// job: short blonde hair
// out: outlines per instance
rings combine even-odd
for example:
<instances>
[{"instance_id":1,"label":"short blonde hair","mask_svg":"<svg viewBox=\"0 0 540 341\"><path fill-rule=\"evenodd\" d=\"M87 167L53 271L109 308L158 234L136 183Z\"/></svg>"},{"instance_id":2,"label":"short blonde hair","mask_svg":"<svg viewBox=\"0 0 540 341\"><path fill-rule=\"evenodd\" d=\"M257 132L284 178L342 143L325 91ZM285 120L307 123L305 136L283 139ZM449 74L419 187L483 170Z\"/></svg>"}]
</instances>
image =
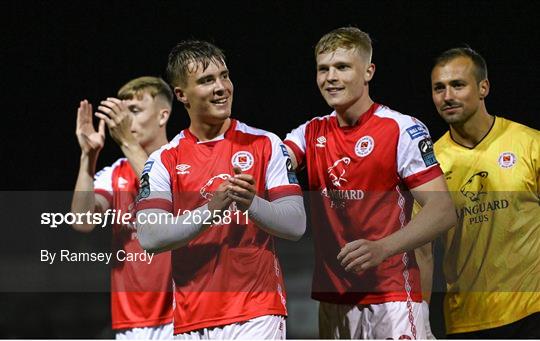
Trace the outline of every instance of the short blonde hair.
<instances>
[{"instance_id":1,"label":"short blonde hair","mask_svg":"<svg viewBox=\"0 0 540 341\"><path fill-rule=\"evenodd\" d=\"M355 27L341 27L326 34L320 39L315 48L315 58L322 53L333 52L339 48L350 49L355 49L367 62L371 62L372 52L372 41L368 34Z\"/></svg>"},{"instance_id":2,"label":"short blonde hair","mask_svg":"<svg viewBox=\"0 0 540 341\"><path fill-rule=\"evenodd\" d=\"M119 99L126 100L136 98L140 98L143 96L143 92L148 92L154 99L157 95L164 99L169 106L172 106L173 96L172 90L166 82L162 78L148 76L144 76L131 80L121 87L117 94Z\"/></svg>"}]
</instances>

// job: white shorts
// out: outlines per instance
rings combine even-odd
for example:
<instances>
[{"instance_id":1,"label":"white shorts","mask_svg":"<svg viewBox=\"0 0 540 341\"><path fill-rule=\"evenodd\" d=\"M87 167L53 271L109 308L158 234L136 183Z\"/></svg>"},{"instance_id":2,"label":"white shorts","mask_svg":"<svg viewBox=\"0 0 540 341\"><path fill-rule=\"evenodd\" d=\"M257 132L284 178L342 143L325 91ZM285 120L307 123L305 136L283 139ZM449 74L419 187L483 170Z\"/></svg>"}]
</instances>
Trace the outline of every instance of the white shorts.
<instances>
[{"instance_id":1,"label":"white shorts","mask_svg":"<svg viewBox=\"0 0 540 341\"><path fill-rule=\"evenodd\" d=\"M319 311L319 334L321 339L426 339L425 318L421 303L411 302L410 308L407 302L389 302L380 304L358 305L349 305L320 302Z\"/></svg>"},{"instance_id":2,"label":"white shorts","mask_svg":"<svg viewBox=\"0 0 540 341\"><path fill-rule=\"evenodd\" d=\"M173 339L173 334L174 328L173 323L166 324L157 326L149 327L134 328L121 330L116 331L116 339L121 340L151 340L149 339L158 340L169 340Z\"/></svg>"},{"instance_id":3,"label":"white shorts","mask_svg":"<svg viewBox=\"0 0 540 341\"><path fill-rule=\"evenodd\" d=\"M231 324L223 326L210 328L205 328L189 332L174 335L174 339L187 340L216 339L245 339L256 340L254 339L283 340L286 338L286 325L284 316L272 315L266 315L246 321Z\"/></svg>"}]
</instances>

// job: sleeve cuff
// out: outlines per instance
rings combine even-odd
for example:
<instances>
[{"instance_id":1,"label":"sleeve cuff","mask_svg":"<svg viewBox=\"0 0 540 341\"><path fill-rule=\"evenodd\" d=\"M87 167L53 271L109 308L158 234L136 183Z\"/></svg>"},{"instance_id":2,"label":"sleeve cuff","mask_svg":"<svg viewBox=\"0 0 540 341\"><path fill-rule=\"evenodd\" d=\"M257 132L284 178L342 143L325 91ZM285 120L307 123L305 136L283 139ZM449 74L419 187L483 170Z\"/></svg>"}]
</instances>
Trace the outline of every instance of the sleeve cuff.
<instances>
[{"instance_id":1,"label":"sleeve cuff","mask_svg":"<svg viewBox=\"0 0 540 341\"><path fill-rule=\"evenodd\" d=\"M411 175L404 179L405 183L409 189L412 189L419 186L424 184L434 179L443 174L442 170L438 164L436 164L429 168L419 172Z\"/></svg>"},{"instance_id":2,"label":"sleeve cuff","mask_svg":"<svg viewBox=\"0 0 540 341\"><path fill-rule=\"evenodd\" d=\"M172 212L173 211L173 207L172 202L165 199L157 198L155 199L146 199L139 201L136 205L136 212L141 211L147 209L160 209L164 210L168 212Z\"/></svg>"},{"instance_id":3,"label":"sleeve cuff","mask_svg":"<svg viewBox=\"0 0 540 341\"><path fill-rule=\"evenodd\" d=\"M297 164L297 169L303 168L304 164L304 159L305 153L301 151L301 150L293 141L289 140L285 140L284 143L286 145L292 150L296 159L298 166Z\"/></svg>"},{"instance_id":4,"label":"sleeve cuff","mask_svg":"<svg viewBox=\"0 0 540 341\"><path fill-rule=\"evenodd\" d=\"M296 195L301 196L303 195L302 191L299 185L283 185L285 186L280 186L269 189L267 193L268 199L269 201L273 201L286 196Z\"/></svg>"}]
</instances>

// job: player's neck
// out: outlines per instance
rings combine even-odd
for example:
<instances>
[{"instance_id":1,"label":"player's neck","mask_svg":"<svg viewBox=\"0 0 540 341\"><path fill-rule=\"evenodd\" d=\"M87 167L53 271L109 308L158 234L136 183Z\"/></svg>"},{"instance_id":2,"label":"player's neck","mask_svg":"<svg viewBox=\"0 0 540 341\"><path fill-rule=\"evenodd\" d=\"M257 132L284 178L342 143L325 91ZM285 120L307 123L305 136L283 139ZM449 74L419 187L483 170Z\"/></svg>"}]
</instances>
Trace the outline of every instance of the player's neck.
<instances>
[{"instance_id":1,"label":"player's neck","mask_svg":"<svg viewBox=\"0 0 540 341\"><path fill-rule=\"evenodd\" d=\"M164 130L158 134L158 137L149 144L148 145L143 147L143 148L148 156L149 155L160 148L162 146L168 143L165 130Z\"/></svg>"},{"instance_id":2,"label":"player's neck","mask_svg":"<svg viewBox=\"0 0 540 341\"><path fill-rule=\"evenodd\" d=\"M223 121L217 124L211 124L203 122L195 121L192 120L188 130L200 141L208 141L212 140L221 135L225 133L231 124L231 120L232 119L228 118Z\"/></svg>"},{"instance_id":3,"label":"player's neck","mask_svg":"<svg viewBox=\"0 0 540 341\"><path fill-rule=\"evenodd\" d=\"M350 106L345 108L335 108L337 115L338 122L340 127L349 126L354 126L363 114L366 113L374 102L369 96L363 97Z\"/></svg>"},{"instance_id":4,"label":"player's neck","mask_svg":"<svg viewBox=\"0 0 540 341\"><path fill-rule=\"evenodd\" d=\"M470 119L463 123L459 124L451 124L450 128L452 139L459 144L470 148L474 147L484 139L491 129L494 123L495 117L491 115L484 109L470 117Z\"/></svg>"}]
</instances>

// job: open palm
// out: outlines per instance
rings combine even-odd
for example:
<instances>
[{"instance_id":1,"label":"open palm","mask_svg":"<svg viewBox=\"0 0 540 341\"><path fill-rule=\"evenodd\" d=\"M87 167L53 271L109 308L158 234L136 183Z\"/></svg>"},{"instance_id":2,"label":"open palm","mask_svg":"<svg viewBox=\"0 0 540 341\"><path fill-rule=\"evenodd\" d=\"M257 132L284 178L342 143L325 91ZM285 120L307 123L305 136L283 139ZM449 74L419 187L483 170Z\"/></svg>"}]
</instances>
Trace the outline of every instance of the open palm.
<instances>
[{"instance_id":1,"label":"open palm","mask_svg":"<svg viewBox=\"0 0 540 341\"><path fill-rule=\"evenodd\" d=\"M100 119L98 130L97 132L93 126L92 117L92 105L86 100L81 101L77 111L77 118L76 135L81 148L84 153L97 153L103 148L105 139L105 122Z\"/></svg>"}]
</instances>

